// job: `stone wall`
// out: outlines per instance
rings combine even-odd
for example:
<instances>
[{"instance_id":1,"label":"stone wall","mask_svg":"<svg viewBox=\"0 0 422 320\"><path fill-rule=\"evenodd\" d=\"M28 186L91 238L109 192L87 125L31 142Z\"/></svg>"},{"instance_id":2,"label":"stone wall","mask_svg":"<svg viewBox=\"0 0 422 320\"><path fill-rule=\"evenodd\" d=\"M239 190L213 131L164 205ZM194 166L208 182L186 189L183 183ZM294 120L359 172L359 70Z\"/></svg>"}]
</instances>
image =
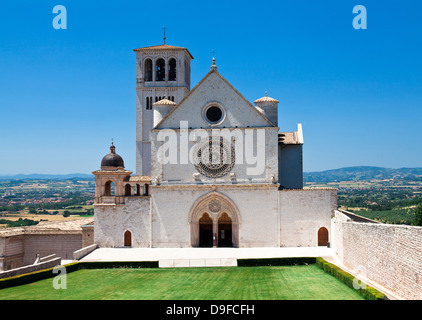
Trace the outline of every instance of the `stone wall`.
<instances>
[{"instance_id":1,"label":"stone wall","mask_svg":"<svg viewBox=\"0 0 422 320\"><path fill-rule=\"evenodd\" d=\"M25 266L6 271L0 272L0 279L11 277L19 275L33 272L45 269L52 268L61 264L61 257L57 257L50 260L43 262L35 264Z\"/></svg>"},{"instance_id":2,"label":"stone wall","mask_svg":"<svg viewBox=\"0 0 422 320\"><path fill-rule=\"evenodd\" d=\"M337 190L329 188L314 189L280 190L279 193L280 227L281 231L280 240L280 246L295 247L302 247L300 246L311 247L318 246L318 231L321 227L325 227L328 231L329 239L331 239L331 218L334 214L334 211L337 207Z\"/></svg>"},{"instance_id":3,"label":"stone wall","mask_svg":"<svg viewBox=\"0 0 422 320\"><path fill-rule=\"evenodd\" d=\"M94 224L90 225L81 226L82 230L82 248L89 246L93 244L94 244Z\"/></svg>"},{"instance_id":4,"label":"stone wall","mask_svg":"<svg viewBox=\"0 0 422 320\"><path fill-rule=\"evenodd\" d=\"M94 205L94 223L95 227L94 238L94 242L100 247L124 247L124 233L128 230L131 234L131 238L132 246L137 247L150 247L150 227L151 223L150 206L150 196L133 196L131 197L125 197L125 204L117 205Z\"/></svg>"},{"instance_id":5,"label":"stone wall","mask_svg":"<svg viewBox=\"0 0 422 320\"><path fill-rule=\"evenodd\" d=\"M341 212L336 211L336 218L331 222L334 235L333 248L337 256L345 266L378 283L404 299L422 299L422 227L373 223L362 223L352 222L343 217Z\"/></svg>"},{"instance_id":6,"label":"stone wall","mask_svg":"<svg viewBox=\"0 0 422 320\"><path fill-rule=\"evenodd\" d=\"M98 248L98 245L96 244L91 244L91 245L84 247L78 250L73 253L73 260L79 260L90 253Z\"/></svg>"},{"instance_id":7,"label":"stone wall","mask_svg":"<svg viewBox=\"0 0 422 320\"><path fill-rule=\"evenodd\" d=\"M38 255L42 257L55 254L62 259L72 259L73 252L81 248L82 246L82 237L80 232L68 232L58 231L55 233L54 231L49 233L44 231L39 233L35 232L31 233L27 231L27 233L20 235L12 235L8 237L0 238L1 247L3 252L0 256L0 270L8 270L17 268L34 263Z\"/></svg>"},{"instance_id":8,"label":"stone wall","mask_svg":"<svg viewBox=\"0 0 422 320\"><path fill-rule=\"evenodd\" d=\"M187 186L151 186L151 197L125 197L125 205L95 205L95 242L100 247L124 247L124 232L130 231L132 238L131 247L189 247L198 245L199 229L198 221L206 211L200 211L209 204L202 202L215 199L228 207L222 211L215 212L207 211L213 222L213 234L217 233L218 219L224 210L232 222L233 245L241 247L318 246L318 230L324 226L330 234L331 218L337 206L337 196L336 189L318 189L278 190L278 184L252 184L248 185L209 185Z\"/></svg>"},{"instance_id":9,"label":"stone wall","mask_svg":"<svg viewBox=\"0 0 422 320\"><path fill-rule=\"evenodd\" d=\"M23 236L19 235L18 236L0 237L0 271L7 270L15 268L23 267L23 259L22 261L24 251L23 244Z\"/></svg>"},{"instance_id":10,"label":"stone wall","mask_svg":"<svg viewBox=\"0 0 422 320\"><path fill-rule=\"evenodd\" d=\"M197 201L213 192L218 196L218 194L228 199L239 214L238 237L235 242L241 247L253 247L278 246L279 240L277 200L277 185L268 185L264 186L250 185L239 186L224 186L176 187L152 186L152 207L152 246L157 247L188 247L192 245L191 237L192 227L189 223L191 210Z\"/></svg>"},{"instance_id":11,"label":"stone wall","mask_svg":"<svg viewBox=\"0 0 422 320\"><path fill-rule=\"evenodd\" d=\"M181 137L180 130L151 130L151 157L156 160L152 163L152 177L153 181L158 178L160 185L176 185L229 184L274 183L278 178L278 169L277 128L273 127L266 128L243 128L214 130L210 129L192 130L187 131L191 138L197 136L198 141L188 141L187 134ZM221 136L225 139L227 146L230 146L230 137L236 137L233 154L234 165L229 174L219 178L211 178L201 174L196 178L194 174L198 172L193 162L197 153L197 148L211 136ZM254 154L264 154L254 160L247 152L252 145ZM171 159L169 154L174 155Z\"/></svg>"},{"instance_id":12,"label":"stone wall","mask_svg":"<svg viewBox=\"0 0 422 320\"><path fill-rule=\"evenodd\" d=\"M62 233L40 234L25 234L23 239L24 243L24 248L23 265L32 264L35 260L38 253L40 257L55 254L63 259L68 260L73 259L73 252L81 248L82 248L82 237L81 232L70 232L66 233L62 231Z\"/></svg>"}]
</instances>

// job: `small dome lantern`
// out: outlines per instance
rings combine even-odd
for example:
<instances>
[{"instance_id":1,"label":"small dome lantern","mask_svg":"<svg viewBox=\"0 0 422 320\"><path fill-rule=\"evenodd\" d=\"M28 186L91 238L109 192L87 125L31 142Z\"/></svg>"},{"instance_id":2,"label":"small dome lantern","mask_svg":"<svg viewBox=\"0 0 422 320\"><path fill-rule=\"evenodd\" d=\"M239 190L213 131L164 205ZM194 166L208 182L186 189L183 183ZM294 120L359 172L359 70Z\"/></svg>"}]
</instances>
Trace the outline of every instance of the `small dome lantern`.
<instances>
[{"instance_id":1,"label":"small dome lantern","mask_svg":"<svg viewBox=\"0 0 422 320\"><path fill-rule=\"evenodd\" d=\"M124 169L124 163L123 159L120 155L116 154L115 149L113 142L112 143L110 147L110 153L103 157L102 161L101 162L101 170L111 170Z\"/></svg>"}]
</instances>

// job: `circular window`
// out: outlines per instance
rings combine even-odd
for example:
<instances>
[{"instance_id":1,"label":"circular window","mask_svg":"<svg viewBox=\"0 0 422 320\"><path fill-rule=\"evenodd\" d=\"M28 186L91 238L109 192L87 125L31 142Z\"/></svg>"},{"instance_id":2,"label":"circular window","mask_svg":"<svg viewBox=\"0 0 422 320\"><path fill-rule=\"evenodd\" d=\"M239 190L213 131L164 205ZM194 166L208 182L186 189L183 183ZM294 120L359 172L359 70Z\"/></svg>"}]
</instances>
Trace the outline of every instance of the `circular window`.
<instances>
[{"instance_id":1,"label":"circular window","mask_svg":"<svg viewBox=\"0 0 422 320\"><path fill-rule=\"evenodd\" d=\"M223 122L225 117L225 111L223 107L217 103L216 102L212 102L208 104L202 109L202 115L205 122L209 125L214 126L219 124Z\"/></svg>"},{"instance_id":2,"label":"circular window","mask_svg":"<svg viewBox=\"0 0 422 320\"><path fill-rule=\"evenodd\" d=\"M219 107L215 106L212 106L208 108L206 112L206 116L209 121L215 123L220 121L222 117L222 111Z\"/></svg>"},{"instance_id":3,"label":"circular window","mask_svg":"<svg viewBox=\"0 0 422 320\"><path fill-rule=\"evenodd\" d=\"M211 137L199 146L194 154L194 164L199 173L210 178L219 178L228 174L232 169L235 163L235 150L234 146L230 146L220 137Z\"/></svg>"}]
</instances>

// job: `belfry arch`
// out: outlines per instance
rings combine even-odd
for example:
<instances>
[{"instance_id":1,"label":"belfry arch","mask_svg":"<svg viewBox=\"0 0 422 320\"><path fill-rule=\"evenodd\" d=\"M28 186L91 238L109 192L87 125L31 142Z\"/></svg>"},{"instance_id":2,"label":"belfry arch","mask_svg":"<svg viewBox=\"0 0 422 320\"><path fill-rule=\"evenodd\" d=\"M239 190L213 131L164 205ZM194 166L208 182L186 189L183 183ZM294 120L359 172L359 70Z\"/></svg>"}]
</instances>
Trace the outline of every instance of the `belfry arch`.
<instances>
[{"instance_id":1,"label":"belfry arch","mask_svg":"<svg viewBox=\"0 0 422 320\"><path fill-rule=\"evenodd\" d=\"M198 247L205 243L208 243L207 239L204 239L204 228L203 224L205 216L209 224L212 224L212 231L211 236L215 237L214 246L228 246L239 247L239 233L240 215L237 207L232 200L223 194L215 191L213 191L199 198L192 207L189 214L189 220L191 236L191 243L192 247Z\"/></svg>"}]
</instances>

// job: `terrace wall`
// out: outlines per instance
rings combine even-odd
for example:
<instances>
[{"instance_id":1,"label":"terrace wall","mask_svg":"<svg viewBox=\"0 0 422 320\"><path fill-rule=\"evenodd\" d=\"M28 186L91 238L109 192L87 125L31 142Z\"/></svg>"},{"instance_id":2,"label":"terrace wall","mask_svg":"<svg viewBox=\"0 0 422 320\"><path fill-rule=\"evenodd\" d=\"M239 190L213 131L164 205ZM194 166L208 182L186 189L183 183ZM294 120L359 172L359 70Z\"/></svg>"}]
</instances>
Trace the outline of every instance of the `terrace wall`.
<instances>
[{"instance_id":1,"label":"terrace wall","mask_svg":"<svg viewBox=\"0 0 422 320\"><path fill-rule=\"evenodd\" d=\"M24 248L23 265L33 264L39 253L39 257L55 254L65 260L73 260L73 252L82 248L82 237L81 232L70 232L66 233L62 231L61 233L55 233L47 234L43 233L25 234L24 241Z\"/></svg>"},{"instance_id":2,"label":"terrace wall","mask_svg":"<svg viewBox=\"0 0 422 320\"><path fill-rule=\"evenodd\" d=\"M332 221L332 243L335 254L345 266L374 281L404 299L422 299L422 227L376 223L368 223L354 222L341 212L336 210L335 217Z\"/></svg>"}]
</instances>

